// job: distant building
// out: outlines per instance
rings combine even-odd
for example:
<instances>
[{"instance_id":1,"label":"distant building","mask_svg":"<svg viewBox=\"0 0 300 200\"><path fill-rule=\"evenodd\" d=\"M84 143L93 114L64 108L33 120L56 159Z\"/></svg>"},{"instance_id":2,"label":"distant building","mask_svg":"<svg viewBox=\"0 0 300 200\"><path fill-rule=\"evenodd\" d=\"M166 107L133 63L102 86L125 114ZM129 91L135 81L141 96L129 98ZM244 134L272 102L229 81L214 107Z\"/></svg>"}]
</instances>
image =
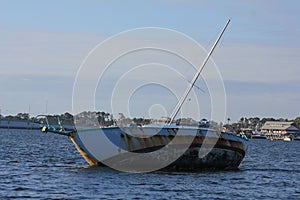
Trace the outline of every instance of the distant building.
<instances>
[{"instance_id":1,"label":"distant building","mask_svg":"<svg viewBox=\"0 0 300 200\"><path fill-rule=\"evenodd\" d=\"M261 133L263 133L267 135L275 135L279 136L286 135L290 135L299 136L300 134L300 130L296 125L294 122L290 122L272 121L268 121L262 126L261 131Z\"/></svg>"},{"instance_id":2,"label":"distant building","mask_svg":"<svg viewBox=\"0 0 300 200\"><path fill-rule=\"evenodd\" d=\"M169 122L171 119L172 118L166 117L161 117L159 120L159 122Z\"/></svg>"}]
</instances>

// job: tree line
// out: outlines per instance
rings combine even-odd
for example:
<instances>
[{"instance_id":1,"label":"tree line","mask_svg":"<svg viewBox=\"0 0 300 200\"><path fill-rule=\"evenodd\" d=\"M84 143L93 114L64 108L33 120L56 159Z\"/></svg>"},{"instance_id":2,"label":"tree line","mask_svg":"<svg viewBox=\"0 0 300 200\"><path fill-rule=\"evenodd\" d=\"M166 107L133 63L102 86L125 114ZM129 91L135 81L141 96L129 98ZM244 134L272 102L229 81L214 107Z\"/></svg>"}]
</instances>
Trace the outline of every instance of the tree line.
<instances>
[{"instance_id":1,"label":"tree line","mask_svg":"<svg viewBox=\"0 0 300 200\"><path fill-rule=\"evenodd\" d=\"M245 128L249 128L255 130L260 130L263 125L268 121L272 121L289 122L294 122L296 126L300 128L300 117L296 117L295 119L291 120L284 118L278 118L276 119L272 117L265 118L253 117L248 118L244 117L240 117L239 121L229 124L229 123L224 126L227 127L236 132L238 132L242 129ZM229 119L228 121L230 121Z\"/></svg>"},{"instance_id":2,"label":"tree line","mask_svg":"<svg viewBox=\"0 0 300 200\"><path fill-rule=\"evenodd\" d=\"M109 126L118 124L132 124L130 123L139 124L149 124L152 122L151 119L141 118L132 118L126 117L120 112L116 118L111 114L107 112L100 111L84 111L74 116L67 112L57 115L51 115L55 117L59 116L63 122L70 123L74 121L74 120L79 123L97 123L103 126ZM300 128L300 117L295 117L297 118L291 120L284 118L280 118L276 119L272 117L265 118L253 117L248 118L246 117L241 117L237 122L229 123L230 119L228 117L228 123L223 126L237 132L244 128L249 128L254 130L258 130L264 125L266 121L286 121L284 122L293 121L296 126ZM4 116L0 115L0 119L5 120L27 120L34 121L37 119L34 117L30 117L29 113L19 113L16 115L12 115ZM177 119L175 123L194 123L198 121L196 120L188 118L186 119Z\"/></svg>"}]
</instances>

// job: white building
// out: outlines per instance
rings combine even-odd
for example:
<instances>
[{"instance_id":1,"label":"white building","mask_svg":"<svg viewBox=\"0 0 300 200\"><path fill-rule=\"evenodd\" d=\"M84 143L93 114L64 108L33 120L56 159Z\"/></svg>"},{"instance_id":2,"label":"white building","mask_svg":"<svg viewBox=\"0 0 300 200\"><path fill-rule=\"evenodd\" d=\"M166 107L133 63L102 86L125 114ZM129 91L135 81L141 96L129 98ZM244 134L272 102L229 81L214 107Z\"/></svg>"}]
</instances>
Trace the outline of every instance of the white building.
<instances>
[{"instance_id":1,"label":"white building","mask_svg":"<svg viewBox=\"0 0 300 200\"><path fill-rule=\"evenodd\" d=\"M296 136L300 135L300 130L296 125L294 122L290 122L272 121L268 121L262 126L261 131L261 133L263 133L267 135L279 135L277 136L284 135L291 135L291 134Z\"/></svg>"}]
</instances>

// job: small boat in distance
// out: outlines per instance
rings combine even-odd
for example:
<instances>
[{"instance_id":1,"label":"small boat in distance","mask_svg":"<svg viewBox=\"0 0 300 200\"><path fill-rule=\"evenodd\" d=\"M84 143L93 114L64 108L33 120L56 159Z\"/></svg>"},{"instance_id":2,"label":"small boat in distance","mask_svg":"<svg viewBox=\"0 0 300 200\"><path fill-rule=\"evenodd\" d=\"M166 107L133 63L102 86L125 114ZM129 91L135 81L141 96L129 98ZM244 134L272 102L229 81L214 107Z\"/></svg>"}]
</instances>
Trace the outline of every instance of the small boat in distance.
<instances>
[{"instance_id":1,"label":"small boat in distance","mask_svg":"<svg viewBox=\"0 0 300 200\"><path fill-rule=\"evenodd\" d=\"M201 66L180 101L179 101L168 122L162 125L151 124L147 125L131 126L118 126L87 128L83 127L79 129L69 130L64 127L58 116L56 121L58 125L54 126L50 123L49 116L39 116L46 123L41 123L42 132L50 132L67 136L72 142L83 157L91 166L107 166L119 170L131 172L147 172L164 169L177 171L178 170L190 171L208 169L237 169L246 154L247 144L247 140L230 132L222 132L218 130L209 128L190 126L184 126L179 124L175 124L175 118L182 106L192 88L230 21L228 20L218 38Z\"/></svg>"},{"instance_id":2,"label":"small boat in distance","mask_svg":"<svg viewBox=\"0 0 300 200\"><path fill-rule=\"evenodd\" d=\"M251 139L267 139L267 136L263 134L253 134L251 137Z\"/></svg>"},{"instance_id":3,"label":"small boat in distance","mask_svg":"<svg viewBox=\"0 0 300 200\"><path fill-rule=\"evenodd\" d=\"M283 141L293 141L293 138L288 136L285 136L283 139Z\"/></svg>"}]
</instances>

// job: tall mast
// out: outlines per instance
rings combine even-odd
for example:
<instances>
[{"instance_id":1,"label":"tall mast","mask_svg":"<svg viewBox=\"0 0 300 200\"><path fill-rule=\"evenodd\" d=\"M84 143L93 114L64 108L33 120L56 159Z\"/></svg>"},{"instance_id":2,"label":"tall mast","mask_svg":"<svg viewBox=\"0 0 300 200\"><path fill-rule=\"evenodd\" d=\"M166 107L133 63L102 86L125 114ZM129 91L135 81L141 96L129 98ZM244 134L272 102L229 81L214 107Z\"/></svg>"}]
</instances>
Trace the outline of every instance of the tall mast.
<instances>
[{"instance_id":1,"label":"tall mast","mask_svg":"<svg viewBox=\"0 0 300 200\"><path fill-rule=\"evenodd\" d=\"M176 106L171 116L171 118L169 124L173 123L172 122L175 118L182 106L184 102L189 94L191 90L195 84L195 83L199 77L213 51L218 43L222 36L225 31L225 30L230 22L230 19L228 19L226 23L218 37L208 54L202 64L202 65L197 72L194 77L189 86L185 92L183 96Z\"/></svg>"}]
</instances>

